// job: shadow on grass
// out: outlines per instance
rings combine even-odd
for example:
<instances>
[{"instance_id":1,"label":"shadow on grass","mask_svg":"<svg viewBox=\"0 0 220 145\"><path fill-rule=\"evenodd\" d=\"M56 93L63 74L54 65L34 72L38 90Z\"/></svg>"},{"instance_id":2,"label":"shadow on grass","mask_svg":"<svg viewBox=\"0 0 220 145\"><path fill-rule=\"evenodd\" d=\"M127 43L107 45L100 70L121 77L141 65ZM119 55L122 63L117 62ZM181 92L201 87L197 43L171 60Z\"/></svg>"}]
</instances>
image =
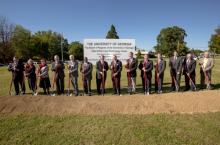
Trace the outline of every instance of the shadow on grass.
<instances>
[{"instance_id":1,"label":"shadow on grass","mask_svg":"<svg viewBox=\"0 0 220 145\"><path fill-rule=\"evenodd\" d=\"M163 93L167 93L174 92L176 91L171 91L171 83L164 83L163 86ZM136 87L136 94L144 94L144 91L141 84L137 84ZM110 95L114 93L114 92L113 88L106 88L105 90L105 94L108 95ZM128 91L127 87L125 86L124 85L121 89L121 94L125 94L123 95L129 94ZM218 90L220 88L220 84L215 84L211 86L212 90ZM157 94L157 92L155 90L155 85L153 82L151 90L151 94ZM96 88L94 89L92 89L92 95L100 95L97 92ZM206 90L204 89L200 89L200 84L196 84L197 90L197 91ZM179 92L187 92L183 90L185 90L185 86L181 86ZM83 91L84 90L79 90L79 94L80 96L84 94ZM74 92L72 87L71 85L70 93L74 95ZM56 93L56 90L53 91L51 88L50 93L52 94ZM41 91L37 93L40 95L46 95ZM66 89L64 95L67 95L68 93L68 89ZM25 93L30 95L32 94L30 93Z\"/></svg>"}]
</instances>

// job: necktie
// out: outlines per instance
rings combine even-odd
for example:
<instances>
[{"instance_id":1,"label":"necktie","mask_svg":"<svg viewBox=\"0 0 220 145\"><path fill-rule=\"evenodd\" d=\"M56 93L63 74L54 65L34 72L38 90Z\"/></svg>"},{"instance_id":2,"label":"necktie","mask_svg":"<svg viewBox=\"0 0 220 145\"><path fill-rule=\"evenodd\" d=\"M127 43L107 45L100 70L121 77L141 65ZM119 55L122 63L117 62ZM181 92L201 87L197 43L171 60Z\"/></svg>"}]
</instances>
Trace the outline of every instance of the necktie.
<instances>
[{"instance_id":1,"label":"necktie","mask_svg":"<svg viewBox=\"0 0 220 145\"><path fill-rule=\"evenodd\" d=\"M104 61L101 61L101 68L104 69Z\"/></svg>"},{"instance_id":2,"label":"necktie","mask_svg":"<svg viewBox=\"0 0 220 145\"><path fill-rule=\"evenodd\" d=\"M188 66L190 64L190 60L187 60Z\"/></svg>"},{"instance_id":3,"label":"necktie","mask_svg":"<svg viewBox=\"0 0 220 145\"><path fill-rule=\"evenodd\" d=\"M187 68L189 68L190 60L188 58L187 63Z\"/></svg>"}]
</instances>

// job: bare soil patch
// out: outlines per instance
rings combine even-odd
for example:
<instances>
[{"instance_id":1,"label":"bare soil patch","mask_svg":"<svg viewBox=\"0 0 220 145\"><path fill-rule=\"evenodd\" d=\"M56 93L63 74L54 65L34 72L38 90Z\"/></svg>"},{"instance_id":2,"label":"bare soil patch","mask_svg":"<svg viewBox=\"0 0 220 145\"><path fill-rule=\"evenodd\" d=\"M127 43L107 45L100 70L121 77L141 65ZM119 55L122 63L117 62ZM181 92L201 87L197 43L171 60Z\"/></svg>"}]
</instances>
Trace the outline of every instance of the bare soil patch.
<instances>
[{"instance_id":1,"label":"bare soil patch","mask_svg":"<svg viewBox=\"0 0 220 145\"><path fill-rule=\"evenodd\" d=\"M81 96L77 97L67 96L9 96L0 97L0 114L39 114L52 115L75 114L97 115L108 114L141 114L164 113L195 113L216 112L220 111L220 90L213 90L211 91L187 92L179 93L152 94L148 96L141 94L130 95L116 96L109 95L101 96Z\"/></svg>"}]
</instances>

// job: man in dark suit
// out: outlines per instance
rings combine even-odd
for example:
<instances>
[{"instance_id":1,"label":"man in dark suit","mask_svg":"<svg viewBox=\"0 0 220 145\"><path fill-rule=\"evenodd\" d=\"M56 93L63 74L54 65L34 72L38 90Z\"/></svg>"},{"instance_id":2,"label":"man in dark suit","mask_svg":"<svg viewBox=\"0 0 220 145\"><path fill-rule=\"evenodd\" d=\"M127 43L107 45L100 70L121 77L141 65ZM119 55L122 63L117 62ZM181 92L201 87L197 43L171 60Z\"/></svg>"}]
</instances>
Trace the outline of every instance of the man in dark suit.
<instances>
[{"instance_id":1,"label":"man in dark suit","mask_svg":"<svg viewBox=\"0 0 220 145\"><path fill-rule=\"evenodd\" d=\"M129 59L127 59L126 69L127 73L128 81L129 81L128 86L128 92L131 94L136 92L136 77L137 75L136 70L138 65L138 61L137 59L133 57L133 52L130 52L129 55Z\"/></svg>"},{"instance_id":2,"label":"man in dark suit","mask_svg":"<svg viewBox=\"0 0 220 145\"><path fill-rule=\"evenodd\" d=\"M110 66L111 70L112 82L113 84L114 94L120 95L121 93L120 81L122 68L122 62L119 60L118 60L116 55L113 55L113 58Z\"/></svg>"},{"instance_id":3,"label":"man in dark suit","mask_svg":"<svg viewBox=\"0 0 220 145\"><path fill-rule=\"evenodd\" d=\"M22 94L25 94L25 89L24 74L24 66L22 61L17 59L16 57L13 57L13 63L10 63L8 67L8 70L12 72L12 82L13 80L16 95L19 95L19 83L20 85L22 90Z\"/></svg>"},{"instance_id":4,"label":"man in dark suit","mask_svg":"<svg viewBox=\"0 0 220 145\"><path fill-rule=\"evenodd\" d=\"M185 91L188 91L190 88L190 81L191 83L191 90L194 91L195 91L196 88L195 83L195 78L196 74L195 72L196 66L196 62L193 58L191 53L190 53L188 54L187 55L187 56L184 61L183 75L185 75Z\"/></svg>"},{"instance_id":5,"label":"man in dark suit","mask_svg":"<svg viewBox=\"0 0 220 145\"><path fill-rule=\"evenodd\" d=\"M96 80L97 88L97 92L100 96L100 94L104 95L105 91L105 83L107 76L107 72L109 68L108 64L105 60L104 62L104 55L102 55L101 54L100 59L101 60L97 61L96 66ZM102 84L102 92L100 88L101 87Z\"/></svg>"},{"instance_id":6,"label":"man in dark suit","mask_svg":"<svg viewBox=\"0 0 220 145\"><path fill-rule=\"evenodd\" d=\"M162 92L162 88L164 76L164 72L166 67L166 61L164 60L163 59L161 54L159 52L157 55L157 61L155 65L155 92L158 92L156 93L161 94Z\"/></svg>"},{"instance_id":7,"label":"man in dark suit","mask_svg":"<svg viewBox=\"0 0 220 145\"><path fill-rule=\"evenodd\" d=\"M56 83L56 87L57 93L58 95L63 94L64 94L64 78L65 76L64 71L65 67L63 62L60 59L59 61L59 57L60 56L56 55L54 57L54 62L52 63L52 67L51 69L54 73L54 78L53 78Z\"/></svg>"},{"instance_id":8,"label":"man in dark suit","mask_svg":"<svg viewBox=\"0 0 220 145\"><path fill-rule=\"evenodd\" d=\"M178 92L180 88L180 81L181 77L182 69L183 60L182 57L178 56L178 55L177 51L175 51L174 50L173 55L170 59L169 62L170 69L170 73L172 80L171 91L175 91L176 90Z\"/></svg>"},{"instance_id":9,"label":"man in dark suit","mask_svg":"<svg viewBox=\"0 0 220 145\"><path fill-rule=\"evenodd\" d=\"M85 56L83 63L81 64L80 71L82 74L82 79L83 83L84 91L85 94L91 96L91 87L92 73L93 67L92 63L88 62L88 58L86 57Z\"/></svg>"},{"instance_id":10,"label":"man in dark suit","mask_svg":"<svg viewBox=\"0 0 220 145\"><path fill-rule=\"evenodd\" d=\"M151 85L152 75L153 65L153 61L149 60L148 54L145 54L144 56L144 60L140 62L139 67L139 68L141 71L142 84L144 93L148 95L151 93Z\"/></svg>"},{"instance_id":11,"label":"man in dark suit","mask_svg":"<svg viewBox=\"0 0 220 145\"><path fill-rule=\"evenodd\" d=\"M200 64L200 89L204 89L205 87L205 81L206 83L206 89L211 89L211 75L212 69L214 66L214 62L212 58L210 56L209 52L205 52L204 54L204 58L201 60L199 64Z\"/></svg>"}]
</instances>

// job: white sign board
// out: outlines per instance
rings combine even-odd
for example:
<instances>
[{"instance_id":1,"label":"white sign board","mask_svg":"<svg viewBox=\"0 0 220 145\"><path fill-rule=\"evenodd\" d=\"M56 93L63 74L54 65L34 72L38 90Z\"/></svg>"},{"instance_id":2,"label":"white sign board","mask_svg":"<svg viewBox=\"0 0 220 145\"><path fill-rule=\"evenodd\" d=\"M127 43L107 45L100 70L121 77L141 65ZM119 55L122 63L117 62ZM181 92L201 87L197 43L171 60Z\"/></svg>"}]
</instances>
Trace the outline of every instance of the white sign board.
<instances>
[{"instance_id":1,"label":"white sign board","mask_svg":"<svg viewBox=\"0 0 220 145\"><path fill-rule=\"evenodd\" d=\"M133 39L84 39L84 57L87 57L90 63L91 62L92 64L96 64L96 63L99 59L100 55L104 55L105 56L105 60L109 63L112 61L112 57L113 55L117 55L117 58L122 61L123 64L125 64L127 59L128 59L128 53L131 52L135 53L135 40Z\"/></svg>"}]
</instances>

